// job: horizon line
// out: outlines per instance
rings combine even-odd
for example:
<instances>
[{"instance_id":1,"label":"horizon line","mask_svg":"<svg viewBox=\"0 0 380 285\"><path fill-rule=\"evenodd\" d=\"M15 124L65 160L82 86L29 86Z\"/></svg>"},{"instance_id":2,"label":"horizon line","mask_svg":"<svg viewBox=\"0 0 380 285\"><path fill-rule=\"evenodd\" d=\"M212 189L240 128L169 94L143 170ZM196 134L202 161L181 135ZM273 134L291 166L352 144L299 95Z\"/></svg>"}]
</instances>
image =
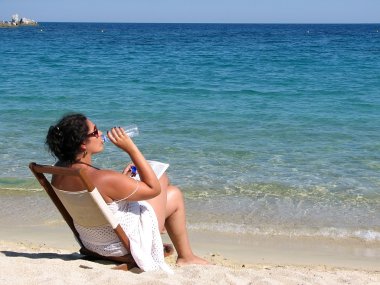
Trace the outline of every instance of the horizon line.
<instances>
[{"instance_id":1,"label":"horizon line","mask_svg":"<svg viewBox=\"0 0 380 285\"><path fill-rule=\"evenodd\" d=\"M114 21L116 22L108 21L36 21L39 23L96 23L103 24L101 23L108 24L245 24L250 25L250 24L254 25L259 24L273 24L282 25L280 24L289 25L309 25L307 24L314 25L340 25L338 24L347 25L356 25L354 24L363 25L380 25L380 22L124 22Z\"/></svg>"}]
</instances>

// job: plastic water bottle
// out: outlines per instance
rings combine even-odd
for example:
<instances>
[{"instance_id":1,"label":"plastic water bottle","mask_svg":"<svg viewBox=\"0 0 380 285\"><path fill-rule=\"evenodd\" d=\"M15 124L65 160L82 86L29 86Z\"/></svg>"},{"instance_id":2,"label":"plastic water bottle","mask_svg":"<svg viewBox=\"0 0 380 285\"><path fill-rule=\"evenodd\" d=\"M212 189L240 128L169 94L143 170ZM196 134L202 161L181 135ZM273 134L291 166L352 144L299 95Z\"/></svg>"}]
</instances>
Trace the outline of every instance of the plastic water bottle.
<instances>
[{"instance_id":1,"label":"plastic water bottle","mask_svg":"<svg viewBox=\"0 0 380 285\"><path fill-rule=\"evenodd\" d=\"M122 127L127 135L132 138L133 137L135 137L139 135L139 131L137 125L133 124L134 125L125 126L127 127ZM103 142L108 142L110 141L106 134L103 134L102 137Z\"/></svg>"}]
</instances>

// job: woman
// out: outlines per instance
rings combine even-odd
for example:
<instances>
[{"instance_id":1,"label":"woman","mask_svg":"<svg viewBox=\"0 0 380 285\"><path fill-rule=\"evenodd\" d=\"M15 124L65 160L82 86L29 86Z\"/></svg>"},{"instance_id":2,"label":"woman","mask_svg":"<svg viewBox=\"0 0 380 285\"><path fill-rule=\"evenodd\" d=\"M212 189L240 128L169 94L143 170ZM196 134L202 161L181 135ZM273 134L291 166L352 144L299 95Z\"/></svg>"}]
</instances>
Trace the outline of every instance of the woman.
<instances>
[{"instance_id":1,"label":"woman","mask_svg":"<svg viewBox=\"0 0 380 285\"><path fill-rule=\"evenodd\" d=\"M110 141L116 146L129 155L139 174L141 181L137 181L131 177L131 164L121 173L111 170L98 169L92 165L92 156L104 150L101 130L97 129L95 124L81 114L71 114L63 117L55 126L51 126L46 137L46 143L50 151L59 161L55 165L78 169L84 167L87 175L117 218L130 239L131 247L131 252L140 268L144 270L153 270L162 267L163 258L162 243L159 232L166 230L173 243L178 255L176 263L180 265L193 264L207 264L207 261L195 255L191 250L186 227L184 200L182 194L178 188L169 184L168 178L165 174L158 180L155 174L139 149L120 127L114 127L107 134ZM124 255L128 252L115 237L111 229L105 234L96 231L107 231L107 229L94 229L93 232L76 225L78 231L84 244L89 249L104 255L113 256L119 256ZM153 231L149 247L160 246L159 256L151 256L137 255L145 245L138 242L146 237L136 237L140 229L144 227L141 223L143 214L145 218L150 217L151 227ZM66 191L83 189L81 182L69 177L54 175L52 179L52 184L55 188Z\"/></svg>"}]
</instances>

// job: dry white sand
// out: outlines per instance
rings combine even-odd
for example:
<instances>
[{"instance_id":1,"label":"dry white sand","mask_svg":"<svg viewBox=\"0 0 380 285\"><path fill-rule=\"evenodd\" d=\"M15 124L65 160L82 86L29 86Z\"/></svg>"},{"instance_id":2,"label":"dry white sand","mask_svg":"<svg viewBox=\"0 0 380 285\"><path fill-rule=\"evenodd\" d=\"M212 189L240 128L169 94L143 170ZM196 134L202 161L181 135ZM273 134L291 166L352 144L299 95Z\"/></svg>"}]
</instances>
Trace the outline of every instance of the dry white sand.
<instances>
[{"instance_id":1,"label":"dry white sand","mask_svg":"<svg viewBox=\"0 0 380 285\"><path fill-rule=\"evenodd\" d=\"M203 266L194 266L178 267L174 265L175 256L167 258L168 263L174 268L174 275L169 275L163 272L141 272L137 269L129 271L112 270L113 264L82 260L78 254L68 250L53 249L46 246L36 245L18 242L0 241L0 284L108 284L314 284L380 284L380 270L373 270L357 269L326 266L284 265L244 264L233 262L217 254L210 254L204 257L217 265Z\"/></svg>"}]
</instances>

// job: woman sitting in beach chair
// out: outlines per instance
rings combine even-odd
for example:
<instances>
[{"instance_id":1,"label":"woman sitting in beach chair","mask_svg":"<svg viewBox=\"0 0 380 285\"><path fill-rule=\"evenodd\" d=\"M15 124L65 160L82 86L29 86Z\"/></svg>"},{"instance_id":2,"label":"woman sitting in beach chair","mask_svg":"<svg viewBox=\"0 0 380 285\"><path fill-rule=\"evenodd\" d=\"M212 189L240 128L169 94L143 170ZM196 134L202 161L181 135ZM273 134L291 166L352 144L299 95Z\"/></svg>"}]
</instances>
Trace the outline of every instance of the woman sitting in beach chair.
<instances>
[{"instance_id":1,"label":"woman sitting in beach chair","mask_svg":"<svg viewBox=\"0 0 380 285\"><path fill-rule=\"evenodd\" d=\"M56 125L50 127L46 139L46 143L50 151L59 161L55 165L76 169L85 169L87 176L98 190L105 201L118 220L130 240L131 252L135 260L138 259L144 263L144 259L148 259L149 269L157 269L165 267L163 259L162 243L160 232L166 230L178 254L177 265L196 264L207 264L207 261L197 256L192 252L187 233L184 201L181 191L176 187L170 184L166 173L158 180L151 167L135 144L122 128L114 127L107 134L109 141L129 155L140 176L140 181L131 178L131 164L121 173L111 170L100 169L92 165L92 155L103 151L104 143L101 137L102 133L94 123L81 114L69 114L60 119ZM87 249L104 256L121 256L129 253L119 241L110 239L113 235L112 229L104 228L97 228L89 229L74 225ZM66 191L76 191L83 187L79 180L68 176L52 175L52 184L55 188ZM135 229L141 229L148 227L153 227L149 235L139 236L143 232ZM144 248L152 248L148 257Z\"/></svg>"}]
</instances>

